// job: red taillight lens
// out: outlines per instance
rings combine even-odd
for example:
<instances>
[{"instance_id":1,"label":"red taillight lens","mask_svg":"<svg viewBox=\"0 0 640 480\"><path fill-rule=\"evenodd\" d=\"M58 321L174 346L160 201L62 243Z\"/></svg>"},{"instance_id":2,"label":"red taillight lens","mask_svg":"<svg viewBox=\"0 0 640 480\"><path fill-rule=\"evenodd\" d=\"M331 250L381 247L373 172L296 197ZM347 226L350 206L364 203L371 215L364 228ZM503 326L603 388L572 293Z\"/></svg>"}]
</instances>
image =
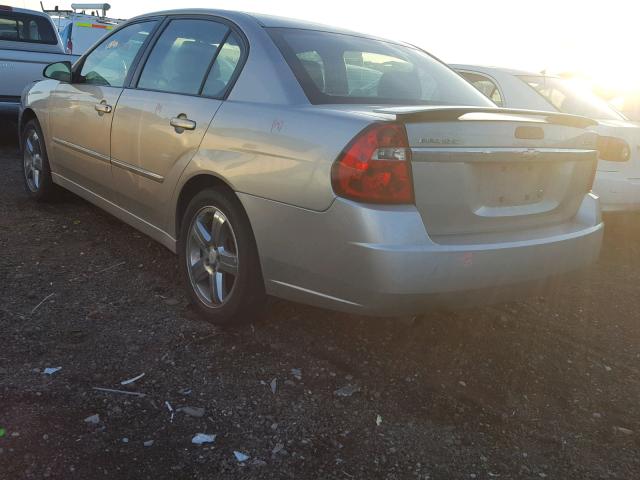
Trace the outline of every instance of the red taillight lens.
<instances>
[{"instance_id":1,"label":"red taillight lens","mask_svg":"<svg viewBox=\"0 0 640 480\"><path fill-rule=\"evenodd\" d=\"M374 124L363 131L351 141L332 167L332 183L334 191L339 196L362 202L373 203L402 204L413 203L414 199L410 162L411 154L405 128L400 124L388 123L390 124Z\"/></svg>"},{"instance_id":2,"label":"red taillight lens","mask_svg":"<svg viewBox=\"0 0 640 480\"><path fill-rule=\"evenodd\" d=\"M73 44L71 39L69 38L67 42L67 44L66 48L67 52L65 53L72 54L73 52Z\"/></svg>"}]
</instances>

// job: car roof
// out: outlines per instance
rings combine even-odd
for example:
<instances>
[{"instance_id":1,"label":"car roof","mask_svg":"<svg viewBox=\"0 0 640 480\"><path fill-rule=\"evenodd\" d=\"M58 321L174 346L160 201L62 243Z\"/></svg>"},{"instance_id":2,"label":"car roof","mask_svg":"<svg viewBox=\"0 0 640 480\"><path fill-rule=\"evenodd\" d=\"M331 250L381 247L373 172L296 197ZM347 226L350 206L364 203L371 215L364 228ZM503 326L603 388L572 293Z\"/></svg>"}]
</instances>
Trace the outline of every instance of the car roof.
<instances>
[{"instance_id":1,"label":"car roof","mask_svg":"<svg viewBox=\"0 0 640 480\"><path fill-rule=\"evenodd\" d=\"M178 15L207 15L218 16L233 21L240 21L253 20L259 27L274 28L293 28L345 34L394 43L415 48L415 47L407 43L388 39L329 25L291 18L239 11L218 9L174 9L149 13L134 17L137 19L155 16Z\"/></svg>"},{"instance_id":2,"label":"car roof","mask_svg":"<svg viewBox=\"0 0 640 480\"><path fill-rule=\"evenodd\" d=\"M0 12L18 13L22 14L26 14L43 17L50 18L48 14L40 11L20 8L8 6L3 5L5 4L0 4Z\"/></svg>"}]
</instances>

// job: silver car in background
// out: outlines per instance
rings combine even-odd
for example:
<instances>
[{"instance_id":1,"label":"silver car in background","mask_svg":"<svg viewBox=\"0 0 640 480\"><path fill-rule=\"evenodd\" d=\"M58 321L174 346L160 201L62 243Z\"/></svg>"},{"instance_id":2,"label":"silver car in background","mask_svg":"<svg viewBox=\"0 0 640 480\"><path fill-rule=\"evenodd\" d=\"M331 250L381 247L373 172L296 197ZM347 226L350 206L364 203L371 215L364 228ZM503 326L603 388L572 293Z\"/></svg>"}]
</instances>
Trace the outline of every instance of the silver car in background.
<instances>
[{"instance_id":1,"label":"silver car in background","mask_svg":"<svg viewBox=\"0 0 640 480\"><path fill-rule=\"evenodd\" d=\"M452 65L460 74L499 106L509 108L518 108L542 110L580 115L595 119L597 123L592 128L599 136L599 160L594 185L594 192L601 198L602 210L607 211L640 210L640 125L631 122L610 105L587 88L582 87L575 82L561 77L503 68L466 65Z\"/></svg>"},{"instance_id":2,"label":"silver car in background","mask_svg":"<svg viewBox=\"0 0 640 480\"><path fill-rule=\"evenodd\" d=\"M49 199L57 185L69 189L139 229L178 254L180 270L194 305L211 320L221 324L253 320L267 294L347 312L392 316L424 312L431 307L507 299L524 285L538 284L551 276L586 266L598 257L603 231L598 200L590 191L596 164L596 136L585 129L594 123L582 117L544 112L500 110L445 65L416 47L299 21L235 12L208 10L182 10L143 15L119 27L74 64L49 65L46 80L35 84L22 100L21 124L26 190L37 200Z\"/></svg>"}]
</instances>

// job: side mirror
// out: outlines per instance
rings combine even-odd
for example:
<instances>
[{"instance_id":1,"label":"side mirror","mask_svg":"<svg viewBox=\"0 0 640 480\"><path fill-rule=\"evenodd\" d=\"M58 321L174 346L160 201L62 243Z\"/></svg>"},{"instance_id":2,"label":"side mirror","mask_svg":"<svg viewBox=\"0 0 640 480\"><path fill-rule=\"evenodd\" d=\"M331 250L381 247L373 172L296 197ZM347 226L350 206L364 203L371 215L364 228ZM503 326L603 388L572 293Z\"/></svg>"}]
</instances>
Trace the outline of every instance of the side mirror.
<instances>
[{"instance_id":1,"label":"side mirror","mask_svg":"<svg viewBox=\"0 0 640 480\"><path fill-rule=\"evenodd\" d=\"M600 159L607 161L618 162L625 162L630 160L631 154L630 148L626 141L617 137L603 136L598 136L597 147Z\"/></svg>"},{"instance_id":2,"label":"side mirror","mask_svg":"<svg viewBox=\"0 0 640 480\"><path fill-rule=\"evenodd\" d=\"M62 82L71 83L72 75L72 67L71 62L67 61L49 64L43 71L43 76L46 78L57 80Z\"/></svg>"}]
</instances>

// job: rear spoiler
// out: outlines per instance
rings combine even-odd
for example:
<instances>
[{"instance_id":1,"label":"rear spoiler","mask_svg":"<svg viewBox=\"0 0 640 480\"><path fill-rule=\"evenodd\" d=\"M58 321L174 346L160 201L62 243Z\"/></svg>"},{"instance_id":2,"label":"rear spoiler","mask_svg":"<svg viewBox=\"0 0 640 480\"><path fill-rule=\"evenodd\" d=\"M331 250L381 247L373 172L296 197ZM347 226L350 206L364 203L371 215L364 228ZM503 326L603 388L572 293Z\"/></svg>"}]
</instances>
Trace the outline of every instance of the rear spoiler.
<instances>
[{"instance_id":1,"label":"rear spoiler","mask_svg":"<svg viewBox=\"0 0 640 480\"><path fill-rule=\"evenodd\" d=\"M487 114L486 120L505 120L500 116L514 116L543 118L546 123L581 128L597 125L597 121L584 117L570 114L521 109L515 109L488 107L465 107L431 106L418 107L414 106L375 109L375 113L394 114L398 121L410 123L415 122L440 122L464 120L462 117L468 114ZM526 122L526 117L521 119Z\"/></svg>"}]
</instances>

